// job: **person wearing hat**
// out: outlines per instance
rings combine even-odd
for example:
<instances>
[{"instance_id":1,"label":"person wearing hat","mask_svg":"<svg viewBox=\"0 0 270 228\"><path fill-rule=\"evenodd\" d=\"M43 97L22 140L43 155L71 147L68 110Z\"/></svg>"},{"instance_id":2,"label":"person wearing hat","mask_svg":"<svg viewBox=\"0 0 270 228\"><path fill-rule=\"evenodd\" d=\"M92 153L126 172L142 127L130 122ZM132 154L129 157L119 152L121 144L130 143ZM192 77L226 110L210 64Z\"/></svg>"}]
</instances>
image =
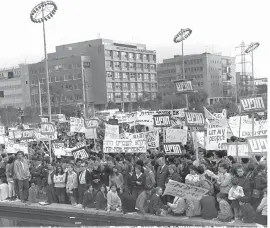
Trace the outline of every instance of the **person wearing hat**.
<instances>
[{"instance_id":1,"label":"person wearing hat","mask_svg":"<svg viewBox=\"0 0 270 228\"><path fill-rule=\"evenodd\" d=\"M29 190L29 184L30 174L28 162L24 157L24 153L22 151L18 151L17 154L17 159L14 163L14 173L17 179L18 179L19 191L20 200L24 203L25 203L28 198Z\"/></svg>"}]
</instances>

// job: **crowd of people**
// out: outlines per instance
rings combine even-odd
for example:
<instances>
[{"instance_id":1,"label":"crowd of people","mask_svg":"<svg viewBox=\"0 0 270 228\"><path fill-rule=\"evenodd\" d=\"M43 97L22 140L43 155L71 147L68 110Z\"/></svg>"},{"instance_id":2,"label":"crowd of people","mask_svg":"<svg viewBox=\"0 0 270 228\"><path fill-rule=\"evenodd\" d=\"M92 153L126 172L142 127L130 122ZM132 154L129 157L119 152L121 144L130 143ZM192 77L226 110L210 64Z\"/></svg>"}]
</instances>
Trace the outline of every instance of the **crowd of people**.
<instances>
[{"instance_id":1,"label":"crowd of people","mask_svg":"<svg viewBox=\"0 0 270 228\"><path fill-rule=\"evenodd\" d=\"M141 154L104 154L100 146L99 150L94 151L94 141L88 139L86 149L89 157L85 159L69 157L48 157L46 143L31 143L31 153L25 155L21 150L14 154L2 153L0 157L0 201L18 201L29 204L41 202L42 195L46 200L45 204L49 205L53 203L70 204L79 209L93 208L97 210L112 211L127 213L153 214L159 216L179 216L183 219L199 216L207 220L217 220L221 222L236 222L267 224L267 163L257 156L239 159L227 155L227 151L207 151L199 148L198 159L189 143L182 147L182 155L168 155L164 154L161 147L149 150ZM200 200L167 195L163 194L167 184L171 180L209 190ZM84 134L77 133L69 135L68 126L58 127L58 140L65 143L66 147L73 147L78 142L85 140ZM139 128L135 132L148 130L144 128Z\"/></svg>"}]
</instances>

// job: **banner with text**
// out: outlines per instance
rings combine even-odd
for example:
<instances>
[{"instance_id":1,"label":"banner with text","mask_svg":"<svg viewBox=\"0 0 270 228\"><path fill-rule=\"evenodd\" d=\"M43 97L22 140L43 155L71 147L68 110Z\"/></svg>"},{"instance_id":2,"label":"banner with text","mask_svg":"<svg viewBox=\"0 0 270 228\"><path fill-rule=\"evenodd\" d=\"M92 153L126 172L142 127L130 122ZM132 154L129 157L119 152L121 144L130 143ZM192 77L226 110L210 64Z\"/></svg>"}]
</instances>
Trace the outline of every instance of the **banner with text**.
<instances>
[{"instance_id":1,"label":"banner with text","mask_svg":"<svg viewBox=\"0 0 270 228\"><path fill-rule=\"evenodd\" d=\"M248 113L257 112L261 112L265 111L266 108L264 102L263 97L259 96L257 97L250 97L242 98L240 99L241 109L241 113Z\"/></svg>"},{"instance_id":2,"label":"banner with text","mask_svg":"<svg viewBox=\"0 0 270 228\"><path fill-rule=\"evenodd\" d=\"M186 126L191 127L204 127L205 121L203 113L202 113L195 111L185 111L185 114Z\"/></svg>"},{"instance_id":3,"label":"banner with text","mask_svg":"<svg viewBox=\"0 0 270 228\"><path fill-rule=\"evenodd\" d=\"M252 138L248 138L248 144L251 152L255 154L267 153L268 140L267 137L250 137Z\"/></svg>"},{"instance_id":4,"label":"banner with text","mask_svg":"<svg viewBox=\"0 0 270 228\"><path fill-rule=\"evenodd\" d=\"M163 145L165 153L169 155L180 155L182 153L180 143L164 143Z\"/></svg>"},{"instance_id":5,"label":"banner with text","mask_svg":"<svg viewBox=\"0 0 270 228\"><path fill-rule=\"evenodd\" d=\"M165 143L183 143L181 144L185 145L187 141L187 129L180 129L166 128L168 129L164 129L163 138Z\"/></svg>"},{"instance_id":6,"label":"banner with text","mask_svg":"<svg viewBox=\"0 0 270 228\"><path fill-rule=\"evenodd\" d=\"M154 127L170 127L171 125L171 119L170 115L155 115L153 116L154 122Z\"/></svg>"},{"instance_id":7,"label":"banner with text","mask_svg":"<svg viewBox=\"0 0 270 228\"><path fill-rule=\"evenodd\" d=\"M176 90L176 93L190 93L194 92L192 84L192 81L190 80L176 80L178 81L174 81L175 86Z\"/></svg>"},{"instance_id":8,"label":"banner with text","mask_svg":"<svg viewBox=\"0 0 270 228\"><path fill-rule=\"evenodd\" d=\"M136 139L113 139L109 140L104 140L103 143L103 152L106 153L146 153L146 140Z\"/></svg>"}]
</instances>

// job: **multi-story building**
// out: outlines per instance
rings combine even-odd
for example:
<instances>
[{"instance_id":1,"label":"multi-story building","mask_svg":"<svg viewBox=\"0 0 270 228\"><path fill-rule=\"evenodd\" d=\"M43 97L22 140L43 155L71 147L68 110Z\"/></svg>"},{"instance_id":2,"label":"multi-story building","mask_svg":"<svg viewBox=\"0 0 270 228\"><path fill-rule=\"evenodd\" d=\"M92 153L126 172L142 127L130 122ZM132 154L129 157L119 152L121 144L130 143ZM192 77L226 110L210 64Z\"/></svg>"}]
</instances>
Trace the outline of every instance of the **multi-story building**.
<instances>
[{"instance_id":1,"label":"multi-story building","mask_svg":"<svg viewBox=\"0 0 270 228\"><path fill-rule=\"evenodd\" d=\"M236 72L236 77L237 93L238 97L241 97L251 95L253 92L254 85L253 81L254 81L251 73L247 72L246 71L244 75L240 72Z\"/></svg>"},{"instance_id":2,"label":"multi-story building","mask_svg":"<svg viewBox=\"0 0 270 228\"><path fill-rule=\"evenodd\" d=\"M233 95L232 84L234 84L235 74L235 62L233 57L229 57L218 54L202 53L204 54L200 54L188 55L184 56L185 75L185 79L192 79L194 88L196 90L203 89L208 95L208 102L211 104L216 102L221 99L230 99ZM183 79L182 62L182 56L178 55L175 55L174 58L168 59L163 60L163 63L159 64L157 70L159 90L163 95L168 95L173 93L174 89L174 80Z\"/></svg>"},{"instance_id":3,"label":"multi-story building","mask_svg":"<svg viewBox=\"0 0 270 228\"><path fill-rule=\"evenodd\" d=\"M11 106L17 108L21 108L30 107L31 105L29 86L29 74L28 65L24 64L20 64L20 65L12 68L8 68L0 69L0 107L2 108Z\"/></svg>"},{"instance_id":4,"label":"multi-story building","mask_svg":"<svg viewBox=\"0 0 270 228\"><path fill-rule=\"evenodd\" d=\"M62 105L70 103L82 102L82 72L81 56L88 56L91 60L91 69L85 77L86 81L85 85L86 87L87 100L93 102L96 109L104 109L110 101L115 103L126 110L136 109L139 99L155 98L157 94L156 65L156 52L151 50L147 50L145 44L124 43L106 39L97 39L83 42L57 46L55 53L48 54L48 58L50 82L55 88L54 90L63 93ZM44 66L44 62L30 65L31 85L37 86L39 77L41 84L45 84ZM32 103L36 99L32 97ZM43 91L44 95L47 92Z\"/></svg>"}]
</instances>

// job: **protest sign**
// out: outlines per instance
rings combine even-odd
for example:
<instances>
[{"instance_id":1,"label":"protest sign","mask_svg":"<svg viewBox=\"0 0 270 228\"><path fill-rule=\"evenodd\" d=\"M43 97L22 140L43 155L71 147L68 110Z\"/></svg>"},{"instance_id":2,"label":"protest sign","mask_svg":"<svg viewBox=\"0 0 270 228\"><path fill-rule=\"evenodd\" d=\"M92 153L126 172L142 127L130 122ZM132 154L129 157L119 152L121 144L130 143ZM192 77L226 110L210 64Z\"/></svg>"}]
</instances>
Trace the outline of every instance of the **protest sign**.
<instances>
[{"instance_id":1,"label":"protest sign","mask_svg":"<svg viewBox=\"0 0 270 228\"><path fill-rule=\"evenodd\" d=\"M97 137L96 128L91 128L89 129L85 129L85 138L88 139L97 139Z\"/></svg>"},{"instance_id":2,"label":"protest sign","mask_svg":"<svg viewBox=\"0 0 270 228\"><path fill-rule=\"evenodd\" d=\"M181 148L180 143L164 143L163 145L165 153L171 155L179 155L183 152L181 152Z\"/></svg>"},{"instance_id":3,"label":"protest sign","mask_svg":"<svg viewBox=\"0 0 270 228\"><path fill-rule=\"evenodd\" d=\"M83 118L71 117L70 118L70 132L78 132L83 133L84 131L84 120Z\"/></svg>"},{"instance_id":4,"label":"protest sign","mask_svg":"<svg viewBox=\"0 0 270 228\"><path fill-rule=\"evenodd\" d=\"M43 141L56 140L57 138L57 132L56 132L53 134L43 134L39 131L42 129L34 129L34 138L38 141Z\"/></svg>"},{"instance_id":5,"label":"protest sign","mask_svg":"<svg viewBox=\"0 0 270 228\"><path fill-rule=\"evenodd\" d=\"M153 117L154 123L154 127L170 127L171 125L171 120L170 115L154 115Z\"/></svg>"},{"instance_id":6,"label":"protest sign","mask_svg":"<svg viewBox=\"0 0 270 228\"><path fill-rule=\"evenodd\" d=\"M51 116L51 120L54 121L61 123L67 122L66 121L66 119L65 114L52 114Z\"/></svg>"},{"instance_id":7,"label":"protest sign","mask_svg":"<svg viewBox=\"0 0 270 228\"><path fill-rule=\"evenodd\" d=\"M137 133L129 134L128 139L141 139L145 140L146 136L145 137L145 132L139 132L141 133Z\"/></svg>"},{"instance_id":8,"label":"protest sign","mask_svg":"<svg viewBox=\"0 0 270 228\"><path fill-rule=\"evenodd\" d=\"M252 119L250 118L241 118L241 122L240 137L243 138L252 137ZM266 136L268 131L267 122L267 120L260 120L258 121L254 121L254 136Z\"/></svg>"},{"instance_id":9,"label":"protest sign","mask_svg":"<svg viewBox=\"0 0 270 228\"><path fill-rule=\"evenodd\" d=\"M186 111L185 110L186 126L193 127L204 127L205 121L204 122L204 117L203 113L202 113L195 111Z\"/></svg>"},{"instance_id":10,"label":"protest sign","mask_svg":"<svg viewBox=\"0 0 270 228\"><path fill-rule=\"evenodd\" d=\"M164 129L163 138L165 143L183 143L181 144L185 145L187 141L187 130L185 129L180 129L166 128L168 129Z\"/></svg>"},{"instance_id":11,"label":"protest sign","mask_svg":"<svg viewBox=\"0 0 270 228\"><path fill-rule=\"evenodd\" d=\"M48 118L41 117L41 122L44 123L48 122Z\"/></svg>"},{"instance_id":12,"label":"protest sign","mask_svg":"<svg viewBox=\"0 0 270 228\"><path fill-rule=\"evenodd\" d=\"M66 153L64 143L56 143L56 142L52 144L53 151L56 157L66 156Z\"/></svg>"},{"instance_id":13,"label":"protest sign","mask_svg":"<svg viewBox=\"0 0 270 228\"><path fill-rule=\"evenodd\" d=\"M267 137L250 137L252 138L248 138L248 144L251 152L255 154L267 153L267 149L268 143Z\"/></svg>"},{"instance_id":14,"label":"protest sign","mask_svg":"<svg viewBox=\"0 0 270 228\"><path fill-rule=\"evenodd\" d=\"M192 84L192 81L190 80L176 80L178 81L174 81L174 82L176 89L176 93L190 93L194 92Z\"/></svg>"},{"instance_id":15,"label":"protest sign","mask_svg":"<svg viewBox=\"0 0 270 228\"><path fill-rule=\"evenodd\" d=\"M48 123L41 123L41 128L40 133L44 135L54 135L56 131L56 128L54 124L52 123L46 122Z\"/></svg>"},{"instance_id":16,"label":"protest sign","mask_svg":"<svg viewBox=\"0 0 270 228\"><path fill-rule=\"evenodd\" d=\"M206 145L206 150L226 150L227 136L227 126L224 128L207 128Z\"/></svg>"},{"instance_id":17,"label":"protest sign","mask_svg":"<svg viewBox=\"0 0 270 228\"><path fill-rule=\"evenodd\" d=\"M151 149L159 147L159 132L157 130L155 131L146 132L146 137L147 149L153 148Z\"/></svg>"},{"instance_id":18,"label":"protest sign","mask_svg":"<svg viewBox=\"0 0 270 228\"><path fill-rule=\"evenodd\" d=\"M238 157L249 157L249 150L248 143L244 142L245 143L238 142L236 143L228 143L227 146L227 156L230 156L237 157L238 154Z\"/></svg>"},{"instance_id":19,"label":"protest sign","mask_svg":"<svg viewBox=\"0 0 270 228\"><path fill-rule=\"evenodd\" d=\"M201 131L203 132L196 131L196 135L197 139L196 137L197 144L197 148L205 148L204 142L205 140L205 132ZM195 142L195 132L192 132L192 136L193 144L196 145Z\"/></svg>"},{"instance_id":20,"label":"protest sign","mask_svg":"<svg viewBox=\"0 0 270 228\"><path fill-rule=\"evenodd\" d=\"M260 112L265 111L266 108L265 107L263 97L259 96L257 97L250 97L242 98L240 99L241 109L241 113L245 113Z\"/></svg>"},{"instance_id":21,"label":"protest sign","mask_svg":"<svg viewBox=\"0 0 270 228\"><path fill-rule=\"evenodd\" d=\"M15 143L12 141L8 141L6 145L6 149L8 154L14 154L18 152L18 151L22 151L25 153L23 154L28 154L28 143L21 142L19 143Z\"/></svg>"},{"instance_id":22,"label":"protest sign","mask_svg":"<svg viewBox=\"0 0 270 228\"><path fill-rule=\"evenodd\" d=\"M209 190L200 187L188 185L186 184L171 180L170 179L166 186L166 188L163 194L164 195L169 195L186 199L191 199L200 200L208 191Z\"/></svg>"},{"instance_id":23,"label":"protest sign","mask_svg":"<svg viewBox=\"0 0 270 228\"><path fill-rule=\"evenodd\" d=\"M110 125L118 125L118 119L109 119L108 122Z\"/></svg>"},{"instance_id":24,"label":"protest sign","mask_svg":"<svg viewBox=\"0 0 270 228\"><path fill-rule=\"evenodd\" d=\"M98 119L87 119L89 120L85 120L85 127L86 129L91 128L98 128L99 124L99 123Z\"/></svg>"},{"instance_id":25,"label":"protest sign","mask_svg":"<svg viewBox=\"0 0 270 228\"><path fill-rule=\"evenodd\" d=\"M119 139L119 125L113 125L105 124L105 139Z\"/></svg>"},{"instance_id":26,"label":"protest sign","mask_svg":"<svg viewBox=\"0 0 270 228\"><path fill-rule=\"evenodd\" d=\"M21 140L33 139L34 137L34 130L29 130L31 129L27 130L22 130L21 133Z\"/></svg>"},{"instance_id":27,"label":"protest sign","mask_svg":"<svg viewBox=\"0 0 270 228\"><path fill-rule=\"evenodd\" d=\"M161 115L165 114L169 115L173 118L180 118L185 117L184 111L187 109L185 108L181 109L175 109L165 110L161 110L155 111L155 115Z\"/></svg>"},{"instance_id":28,"label":"protest sign","mask_svg":"<svg viewBox=\"0 0 270 228\"><path fill-rule=\"evenodd\" d=\"M136 139L113 139L109 140L104 140L103 143L103 152L106 153L146 153L146 140Z\"/></svg>"}]
</instances>

